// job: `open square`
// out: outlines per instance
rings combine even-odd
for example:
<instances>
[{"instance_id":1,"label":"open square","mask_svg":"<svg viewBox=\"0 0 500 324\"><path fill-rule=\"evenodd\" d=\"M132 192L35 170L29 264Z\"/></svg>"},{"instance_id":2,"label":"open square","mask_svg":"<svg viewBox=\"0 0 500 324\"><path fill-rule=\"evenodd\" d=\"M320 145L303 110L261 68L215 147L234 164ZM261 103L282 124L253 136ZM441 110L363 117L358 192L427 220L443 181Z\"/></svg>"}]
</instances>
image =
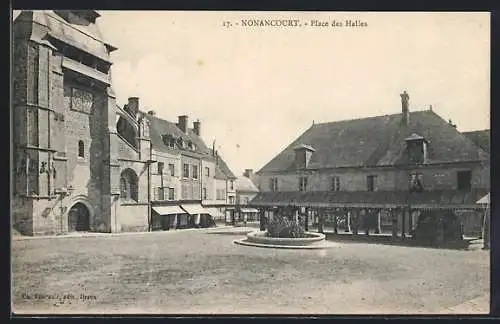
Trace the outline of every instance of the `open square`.
<instances>
[{"instance_id":1,"label":"open square","mask_svg":"<svg viewBox=\"0 0 500 324\"><path fill-rule=\"evenodd\" d=\"M174 231L77 237L14 240L12 246L13 312L18 313L104 313L211 314L248 314L252 313L279 314L401 314L489 313L489 252L480 250L468 251L404 247L342 242L339 247L322 250L286 250L249 247L232 244L233 240L243 237L251 228L220 227L211 229ZM465 303L467 307L456 307Z\"/></svg>"}]
</instances>

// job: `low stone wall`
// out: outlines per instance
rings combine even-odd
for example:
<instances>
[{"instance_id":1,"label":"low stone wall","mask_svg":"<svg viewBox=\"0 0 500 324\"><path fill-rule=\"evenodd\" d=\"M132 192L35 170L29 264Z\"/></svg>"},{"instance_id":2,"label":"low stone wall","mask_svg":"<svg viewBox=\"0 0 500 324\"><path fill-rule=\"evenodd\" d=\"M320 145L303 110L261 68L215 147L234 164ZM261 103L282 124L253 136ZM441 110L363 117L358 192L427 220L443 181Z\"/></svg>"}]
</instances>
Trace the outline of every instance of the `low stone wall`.
<instances>
[{"instance_id":1,"label":"low stone wall","mask_svg":"<svg viewBox=\"0 0 500 324\"><path fill-rule=\"evenodd\" d=\"M276 245L291 246L305 246L310 245L317 242L325 240L325 235L320 233L306 232L305 234L310 237L300 238L276 238L265 236L268 234L264 231L255 231L247 234L247 241L260 244Z\"/></svg>"}]
</instances>

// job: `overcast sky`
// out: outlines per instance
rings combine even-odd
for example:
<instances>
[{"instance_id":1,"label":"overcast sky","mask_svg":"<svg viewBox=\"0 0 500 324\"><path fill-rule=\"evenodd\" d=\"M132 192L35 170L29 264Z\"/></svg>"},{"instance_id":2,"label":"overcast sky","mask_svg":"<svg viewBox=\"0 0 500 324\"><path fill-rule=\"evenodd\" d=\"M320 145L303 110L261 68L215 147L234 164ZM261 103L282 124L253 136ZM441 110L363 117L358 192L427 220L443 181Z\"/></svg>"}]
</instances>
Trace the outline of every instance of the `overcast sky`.
<instances>
[{"instance_id":1,"label":"overcast sky","mask_svg":"<svg viewBox=\"0 0 500 324\"><path fill-rule=\"evenodd\" d=\"M100 11L98 22L107 41L119 49L112 54L113 85L119 105L123 105L129 96L138 96L143 109L156 111L159 117L176 121L178 115L188 114L191 122L200 118L203 137L208 146L215 139L222 155L236 175L246 168L259 169L315 122L325 122L397 113L401 112L400 93L405 89L410 94L410 110L424 110L431 104L435 112L448 121L450 117L461 131L489 128L490 92L490 19L488 13L297 13L218 12ZM241 19L279 18L300 19L303 24L313 19L328 21L360 20L367 23L367 27L252 27L242 27ZM225 20L241 24L230 28L221 26Z\"/></svg>"}]
</instances>

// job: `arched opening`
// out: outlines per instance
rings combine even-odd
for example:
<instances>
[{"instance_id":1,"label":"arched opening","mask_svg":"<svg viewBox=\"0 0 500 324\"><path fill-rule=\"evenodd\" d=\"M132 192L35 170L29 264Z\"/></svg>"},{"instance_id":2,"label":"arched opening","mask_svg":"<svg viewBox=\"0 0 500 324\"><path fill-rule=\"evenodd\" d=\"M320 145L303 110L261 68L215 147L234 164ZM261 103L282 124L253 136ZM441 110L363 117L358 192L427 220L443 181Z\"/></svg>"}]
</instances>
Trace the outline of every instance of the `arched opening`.
<instances>
[{"instance_id":1,"label":"arched opening","mask_svg":"<svg viewBox=\"0 0 500 324\"><path fill-rule=\"evenodd\" d=\"M133 170L129 169L125 169L120 176L120 185L121 199L126 200L138 202L138 178L136 174Z\"/></svg>"},{"instance_id":2,"label":"arched opening","mask_svg":"<svg viewBox=\"0 0 500 324\"><path fill-rule=\"evenodd\" d=\"M81 139L78 143L78 157L84 158L85 153L84 152L84 143Z\"/></svg>"},{"instance_id":3,"label":"arched opening","mask_svg":"<svg viewBox=\"0 0 500 324\"><path fill-rule=\"evenodd\" d=\"M68 229L70 232L75 231L90 231L90 212L87 206L80 202L78 202L72 206L68 213Z\"/></svg>"}]
</instances>

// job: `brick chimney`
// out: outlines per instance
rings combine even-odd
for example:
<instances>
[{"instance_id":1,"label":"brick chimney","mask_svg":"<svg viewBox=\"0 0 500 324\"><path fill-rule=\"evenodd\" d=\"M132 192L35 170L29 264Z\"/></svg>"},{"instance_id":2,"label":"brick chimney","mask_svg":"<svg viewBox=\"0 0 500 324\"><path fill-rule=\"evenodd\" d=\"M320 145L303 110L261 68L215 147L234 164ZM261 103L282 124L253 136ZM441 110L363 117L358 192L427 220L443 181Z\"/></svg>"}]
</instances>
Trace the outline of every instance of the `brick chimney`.
<instances>
[{"instance_id":1,"label":"brick chimney","mask_svg":"<svg viewBox=\"0 0 500 324\"><path fill-rule=\"evenodd\" d=\"M401 121L402 125L407 126L409 123L409 114L410 116L409 107L409 96L405 89L401 95L400 93L401 98L402 108L402 117Z\"/></svg>"},{"instance_id":2,"label":"brick chimney","mask_svg":"<svg viewBox=\"0 0 500 324\"><path fill-rule=\"evenodd\" d=\"M243 175L248 178L251 179L253 175L253 169L245 169L244 173Z\"/></svg>"},{"instance_id":3,"label":"brick chimney","mask_svg":"<svg viewBox=\"0 0 500 324\"><path fill-rule=\"evenodd\" d=\"M193 129L194 133L198 136L200 136L200 121L198 120L194 122L193 123Z\"/></svg>"},{"instance_id":4,"label":"brick chimney","mask_svg":"<svg viewBox=\"0 0 500 324\"><path fill-rule=\"evenodd\" d=\"M139 110L139 98L137 97L129 97L128 99L127 110L134 118L136 117Z\"/></svg>"},{"instance_id":5,"label":"brick chimney","mask_svg":"<svg viewBox=\"0 0 500 324\"><path fill-rule=\"evenodd\" d=\"M184 115L180 116L178 116L178 123L177 125L179 128L183 133L187 133L188 121L188 116Z\"/></svg>"}]
</instances>

